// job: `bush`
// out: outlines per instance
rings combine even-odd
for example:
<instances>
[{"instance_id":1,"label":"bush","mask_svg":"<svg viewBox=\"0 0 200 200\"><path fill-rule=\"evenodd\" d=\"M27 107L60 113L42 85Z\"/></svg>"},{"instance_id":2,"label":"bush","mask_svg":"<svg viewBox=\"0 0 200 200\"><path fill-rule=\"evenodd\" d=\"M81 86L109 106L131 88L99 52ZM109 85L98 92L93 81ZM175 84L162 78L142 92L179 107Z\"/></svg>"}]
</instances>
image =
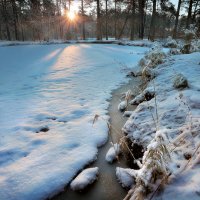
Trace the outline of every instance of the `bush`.
<instances>
[{"instance_id":1,"label":"bush","mask_svg":"<svg viewBox=\"0 0 200 200\"><path fill-rule=\"evenodd\" d=\"M184 39L185 43L181 49L181 53L186 54L188 54L196 51L200 51L200 42L197 38L195 41L197 28L192 25L191 24L190 29L186 29L184 32L185 36L184 34Z\"/></svg>"},{"instance_id":2,"label":"bush","mask_svg":"<svg viewBox=\"0 0 200 200\"><path fill-rule=\"evenodd\" d=\"M173 86L178 89L180 89L183 88L181 89L188 87L188 82L186 78L181 74L177 74L174 79Z\"/></svg>"},{"instance_id":3,"label":"bush","mask_svg":"<svg viewBox=\"0 0 200 200\"><path fill-rule=\"evenodd\" d=\"M163 60L166 56L164 52L163 52L161 47L157 44L156 44L152 47L151 51L146 54L144 58L142 58L139 62L139 64L142 68L147 67L154 68L158 65L163 63Z\"/></svg>"},{"instance_id":4,"label":"bush","mask_svg":"<svg viewBox=\"0 0 200 200\"><path fill-rule=\"evenodd\" d=\"M173 48L171 50L170 48L169 54L173 55L177 55L181 53L179 49Z\"/></svg>"},{"instance_id":5,"label":"bush","mask_svg":"<svg viewBox=\"0 0 200 200\"><path fill-rule=\"evenodd\" d=\"M178 44L177 44L176 40L172 39L172 38L170 35L167 39L166 43L164 45L165 47L172 48L177 48Z\"/></svg>"},{"instance_id":6,"label":"bush","mask_svg":"<svg viewBox=\"0 0 200 200\"><path fill-rule=\"evenodd\" d=\"M131 190L132 194L129 193L130 199L138 200L142 199L146 196L147 192L151 191L153 185L156 184L157 179L162 179L168 177L170 174L168 166L168 163L170 159L170 155L168 150L167 147L166 131L165 130L161 130L156 132L155 138L151 141L146 150L143 157L141 169L137 170L131 170L127 171L129 172L131 176L135 177L135 181L136 183L135 188Z\"/></svg>"}]
</instances>

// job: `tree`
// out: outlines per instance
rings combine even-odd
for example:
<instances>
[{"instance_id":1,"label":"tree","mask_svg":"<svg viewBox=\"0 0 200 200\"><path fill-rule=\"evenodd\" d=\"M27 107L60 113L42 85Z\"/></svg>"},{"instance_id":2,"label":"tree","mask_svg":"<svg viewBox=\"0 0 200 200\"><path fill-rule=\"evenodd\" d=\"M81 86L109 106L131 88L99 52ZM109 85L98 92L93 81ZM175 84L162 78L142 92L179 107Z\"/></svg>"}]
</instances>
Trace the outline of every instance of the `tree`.
<instances>
[{"instance_id":1,"label":"tree","mask_svg":"<svg viewBox=\"0 0 200 200\"><path fill-rule=\"evenodd\" d=\"M101 26L100 11L100 0L97 0L97 30L96 28L97 36L97 40L101 40L102 39L101 30Z\"/></svg>"},{"instance_id":2,"label":"tree","mask_svg":"<svg viewBox=\"0 0 200 200\"><path fill-rule=\"evenodd\" d=\"M82 39L85 40L86 39L85 32L85 19L84 6L84 2L85 1L81 0L81 8L82 22Z\"/></svg>"},{"instance_id":3,"label":"tree","mask_svg":"<svg viewBox=\"0 0 200 200\"><path fill-rule=\"evenodd\" d=\"M186 28L189 28L190 23L191 24L192 10L193 0L190 0L189 3L188 13L187 18L186 24Z\"/></svg>"},{"instance_id":4,"label":"tree","mask_svg":"<svg viewBox=\"0 0 200 200\"><path fill-rule=\"evenodd\" d=\"M177 30L179 18L179 15L181 6L182 0L179 0L177 9L176 14L175 24L173 34L173 38L176 38L177 36Z\"/></svg>"},{"instance_id":5,"label":"tree","mask_svg":"<svg viewBox=\"0 0 200 200\"><path fill-rule=\"evenodd\" d=\"M144 19L145 11L144 11L146 0L138 0L139 10L139 38L143 39L144 37Z\"/></svg>"},{"instance_id":6,"label":"tree","mask_svg":"<svg viewBox=\"0 0 200 200\"><path fill-rule=\"evenodd\" d=\"M5 27L6 27L7 39L10 40L11 40L11 36L9 26L8 16L7 7L8 7L7 2L6 0L1 0L2 8L1 10L4 21Z\"/></svg>"},{"instance_id":7,"label":"tree","mask_svg":"<svg viewBox=\"0 0 200 200\"><path fill-rule=\"evenodd\" d=\"M108 0L105 0L106 6L106 40L108 40Z\"/></svg>"},{"instance_id":8,"label":"tree","mask_svg":"<svg viewBox=\"0 0 200 200\"><path fill-rule=\"evenodd\" d=\"M135 25L135 8L136 4L135 6L135 0L131 0L131 6L132 10L131 15L131 33L130 40L134 40Z\"/></svg>"},{"instance_id":9,"label":"tree","mask_svg":"<svg viewBox=\"0 0 200 200\"><path fill-rule=\"evenodd\" d=\"M157 1L156 0L152 0L153 2L153 7L151 21L149 35L149 39L153 41L155 36L155 28L156 14L156 3Z\"/></svg>"},{"instance_id":10,"label":"tree","mask_svg":"<svg viewBox=\"0 0 200 200\"><path fill-rule=\"evenodd\" d=\"M14 28L15 32L15 39L18 40L19 39L18 34L18 19L17 8L15 0L11 0L13 15Z\"/></svg>"},{"instance_id":11,"label":"tree","mask_svg":"<svg viewBox=\"0 0 200 200\"><path fill-rule=\"evenodd\" d=\"M115 10L115 22L114 31L115 39L117 39L117 0L114 0Z\"/></svg>"}]
</instances>

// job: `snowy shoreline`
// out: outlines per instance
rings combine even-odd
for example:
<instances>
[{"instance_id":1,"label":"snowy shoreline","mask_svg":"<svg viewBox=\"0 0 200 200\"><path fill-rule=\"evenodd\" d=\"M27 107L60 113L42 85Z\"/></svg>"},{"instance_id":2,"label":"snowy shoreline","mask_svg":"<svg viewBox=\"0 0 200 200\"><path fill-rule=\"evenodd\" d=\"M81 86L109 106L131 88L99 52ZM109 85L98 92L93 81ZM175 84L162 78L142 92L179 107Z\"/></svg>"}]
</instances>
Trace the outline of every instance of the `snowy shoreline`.
<instances>
[{"instance_id":1,"label":"snowy shoreline","mask_svg":"<svg viewBox=\"0 0 200 200\"><path fill-rule=\"evenodd\" d=\"M151 169L147 167L149 163L153 163L153 158L148 159L148 154L151 150L154 151L158 145L156 141L158 137L166 137L164 144L170 153L171 160L166 164L164 159L160 165L162 166L163 164L167 166L168 173L167 177L169 184L165 185L164 189L161 193L154 197L154 199L182 199L186 200L190 198L195 199L199 199L199 185L200 183L198 178L200 174L198 170L200 161L200 135L198 134L200 130L199 112L200 106L199 95L200 87L200 62L200 52L195 52L190 54L172 55L167 55L163 63L152 69L148 69L149 71L143 76L147 76L150 80L146 88L130 102L139 106L136 109L132 114L125 124L123 128L124 133L135 143L142 145L146 151L143 157L143 164L140 170L128 169L119 168L121 171L133 176L137 181L138 177L148 185L151 180ZM141 187L140 190L144 190L142 185L133 185L132 188L127 196L127 199L134 199L137 192L134 188ZM147 198L151 198L151 192ZM146 160L147 162L145 167Z\"/></svg>"},{"instance_id":2,"label":"snowy shoreline","mask_svg":"<svg viewBox=\"0 0 200 200\"><path fill-rule=\"evenodd\" d=\"M44 41L6 41L1 41L0 39L0 47L18 46L25 45L53 45L58 44L56 45L63 44L69 45L80 44L112 44L126 46L151 47L153 43L154 42L152 42L148 40L139 40L131 41L127 39L117 40L99 40L91 39L93 40L87 39L89 40L68 40L64 41L60 40Z\"/></svg>"}]
</instances>

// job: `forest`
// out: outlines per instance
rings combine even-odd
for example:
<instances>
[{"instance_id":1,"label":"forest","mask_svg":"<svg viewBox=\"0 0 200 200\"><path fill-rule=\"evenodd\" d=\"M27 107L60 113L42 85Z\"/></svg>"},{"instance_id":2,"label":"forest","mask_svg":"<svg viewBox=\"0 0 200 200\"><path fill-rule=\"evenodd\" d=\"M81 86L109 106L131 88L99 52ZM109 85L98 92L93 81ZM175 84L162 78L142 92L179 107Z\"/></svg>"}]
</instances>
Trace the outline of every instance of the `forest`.
<instances>
[{"instance_id":1,"label":"forest","mask_svg":"<svg viewBox=\"0 0 200 200\"><path fill-rule=\"evenodd\" d=\"M200 31L200 0L177 0L177 6L168 0L84 0L4 0L0 0L0 40L18 40L23 41L27 40L36 41L47 41L55 39L66 40L84 40L90 38L96 38L97 40L113 38L117 39L126 38L131 40L147 38L153 41L155 39L162 39L168 37L170 34L174 38L183 38L183 29L189 28L190 24L194 24L198 29L198 35ZM68 14L68 13L72 12L75 16L72 20Z\"/></svg>"}]
</instances>

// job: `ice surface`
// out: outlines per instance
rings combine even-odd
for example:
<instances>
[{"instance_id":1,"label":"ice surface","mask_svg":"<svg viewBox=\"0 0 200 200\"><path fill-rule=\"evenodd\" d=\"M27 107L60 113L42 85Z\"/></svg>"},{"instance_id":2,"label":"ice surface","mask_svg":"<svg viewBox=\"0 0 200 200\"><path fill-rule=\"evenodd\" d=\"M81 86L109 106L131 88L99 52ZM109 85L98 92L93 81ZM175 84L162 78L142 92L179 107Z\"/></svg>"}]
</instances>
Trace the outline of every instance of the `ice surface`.
<instances>
[{"instance_id":1,"label":"ice surface","mask_svg":"<svg viewBox=\"0 0 200 200\"><path fill-rule=\"evenodd\" d=\"M0 47L0 163L0 199L3 200L35 200L45 198L54 194L62 190L71 180L76 174L80 170L89 162L97 158L97 147L102 145L107 139L107 126L104 121L99 120L92 126L93 119L96 113L107 119L108 100L111 96L111 91L124 82L128 80L125 77L128 70L136 65L147 48L133 47L114 45L91 45L87 44L77 45L69 45L61 44L59 45L40 45L12 46Z\"/></svg>"}]
</instances>

